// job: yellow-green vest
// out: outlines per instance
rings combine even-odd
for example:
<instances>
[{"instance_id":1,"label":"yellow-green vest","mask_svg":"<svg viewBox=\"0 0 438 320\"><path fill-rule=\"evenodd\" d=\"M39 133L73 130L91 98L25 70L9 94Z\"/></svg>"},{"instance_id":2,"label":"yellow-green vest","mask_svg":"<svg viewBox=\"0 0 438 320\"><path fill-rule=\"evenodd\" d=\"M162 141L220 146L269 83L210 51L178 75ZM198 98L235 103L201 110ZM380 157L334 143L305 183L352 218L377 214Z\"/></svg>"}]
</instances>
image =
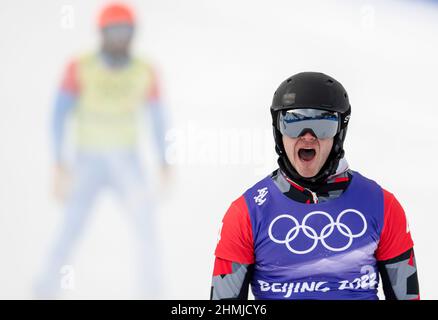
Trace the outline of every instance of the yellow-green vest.
<instances>
[{"instance_id":1,"label":"yellow-green vest","mask_svg":"<svg viewBox=\"0 0 438 320\"><path fill-rule=\"evenodd\" d=\"M139 114L147 101L147 93L153 81L151 69L148 65L137 58L133 58L127 66L119 69L112 69L106 66L97 54L90 54L79 59L78 63L77 74L80 88L77 107L75 108L76 116L75 126L77 145L81 148L96 150L122 148L129 148L135 146L137 138L137 121Z\"/></svg>"}]
</instances>

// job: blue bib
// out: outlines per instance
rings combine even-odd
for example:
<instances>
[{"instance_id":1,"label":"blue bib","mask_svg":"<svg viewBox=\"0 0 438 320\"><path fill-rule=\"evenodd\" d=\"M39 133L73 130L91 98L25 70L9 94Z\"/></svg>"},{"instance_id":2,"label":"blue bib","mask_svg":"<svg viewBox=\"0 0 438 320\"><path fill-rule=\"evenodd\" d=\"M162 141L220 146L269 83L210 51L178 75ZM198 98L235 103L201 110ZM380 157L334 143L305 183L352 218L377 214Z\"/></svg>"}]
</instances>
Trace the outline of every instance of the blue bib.
<instances>
[{"instance_id":1,"label":"blue bib","mask_svg":"<svg viewBox=\"0 0 438 320\"><path fill-rule=\"evenodd\" d=\"M382 188L375 182L364 177L357 172L353 172L353 177L348 188L337 198L323 203L306 204L293 201L281 192L269 176L265 178L244 193L249 212L253 234L255 259L254 274L251 285L252 291L256 299L377 299L378 275L375 254L383 225L384 204Z\"/></svg>"}]
</instances>

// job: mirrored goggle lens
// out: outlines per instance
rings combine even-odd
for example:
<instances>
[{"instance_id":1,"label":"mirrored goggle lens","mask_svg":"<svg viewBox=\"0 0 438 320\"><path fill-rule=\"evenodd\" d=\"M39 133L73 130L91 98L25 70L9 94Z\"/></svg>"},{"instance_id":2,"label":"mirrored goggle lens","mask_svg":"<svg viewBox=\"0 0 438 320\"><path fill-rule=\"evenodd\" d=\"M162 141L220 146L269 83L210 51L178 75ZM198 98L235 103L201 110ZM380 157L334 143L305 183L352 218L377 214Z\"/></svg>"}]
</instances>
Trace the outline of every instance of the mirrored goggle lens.
<instances>
[{"instance_id":1,"label":"mirrored goggle lens","mask_svg":"<svg viewBox=\"0 0 438 320\"><path fill-rule=\"evenodd\" d=\"M122 38L122 39L131 37L133 33L133 26L128 24L114 24L116 25L111 25L104 28L103 32L106 37L114 39L118 39Z\"/></svg>"},{"instance_id":2,"label":"mirrored goggle lens","mask_svg":"<svg viewBox=\"0 0 438 320\"><path fill-rule=\"evenodd\" d=\"M300 136L310 129L314 132L317 138L322 139L333 138L338 131L339 123L339 117L338 113L314 109L295 109L291 110L284 110L279 113L278 124L278 128L281 133L295 139Z\"/></svg>"}]
</instances>

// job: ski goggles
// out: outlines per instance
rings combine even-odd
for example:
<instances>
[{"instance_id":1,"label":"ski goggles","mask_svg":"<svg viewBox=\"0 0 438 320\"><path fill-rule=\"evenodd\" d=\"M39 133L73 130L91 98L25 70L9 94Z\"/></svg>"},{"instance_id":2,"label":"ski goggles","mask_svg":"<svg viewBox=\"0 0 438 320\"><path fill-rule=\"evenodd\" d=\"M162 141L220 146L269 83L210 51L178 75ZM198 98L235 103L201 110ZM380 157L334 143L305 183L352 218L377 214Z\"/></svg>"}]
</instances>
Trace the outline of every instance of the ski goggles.
<instances>
[{"instance_id":1,"label":"ski goggles","mask_svg":"<svg viewBox=\"0 0 438 320\"><path fill-rule=\"evenodd\" d=\"M293 138L297 138L309 131L312 131L315 136L319 139L324 139L333 138L338 133L340 125L340 115L336 112L332 112L324 110L314 109L292 109L288 110L283 110L279 112L277 127L282 134Z\"/></svg>"},{"instance_id":2,"label":"ski goggles","mask_svg":"<svg viewBox=\"0 0 438 320\"><path fill-rule=\"evenodd\" d=\"M132 37L134 31L134 27L132 25L126 24L117 24L113 25L110 25L103 28L102 31L104 35L114 41L117 41L121 39L126 39Z\"/></svg>"}]
</instances>

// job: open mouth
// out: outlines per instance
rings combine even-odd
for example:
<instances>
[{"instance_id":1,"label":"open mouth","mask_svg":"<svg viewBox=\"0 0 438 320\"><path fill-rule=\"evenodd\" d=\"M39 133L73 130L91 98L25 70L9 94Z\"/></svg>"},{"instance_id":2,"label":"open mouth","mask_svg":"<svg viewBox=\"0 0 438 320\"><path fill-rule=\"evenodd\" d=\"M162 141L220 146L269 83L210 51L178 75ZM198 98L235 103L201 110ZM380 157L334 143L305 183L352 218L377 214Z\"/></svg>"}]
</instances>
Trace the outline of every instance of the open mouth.
<instances>
[{"instance_id":1,"label":"open mouth","mask_svg":"<svg viewBox=\"0 0 438 320\"><path fill-rule=\"evenodd\" d=\"M305 161L309 161L313 160L316 154L316 153L315 149L308 149L300 148L298 152L298 155L301 160Z\"/></svg>"}]
</instances>

